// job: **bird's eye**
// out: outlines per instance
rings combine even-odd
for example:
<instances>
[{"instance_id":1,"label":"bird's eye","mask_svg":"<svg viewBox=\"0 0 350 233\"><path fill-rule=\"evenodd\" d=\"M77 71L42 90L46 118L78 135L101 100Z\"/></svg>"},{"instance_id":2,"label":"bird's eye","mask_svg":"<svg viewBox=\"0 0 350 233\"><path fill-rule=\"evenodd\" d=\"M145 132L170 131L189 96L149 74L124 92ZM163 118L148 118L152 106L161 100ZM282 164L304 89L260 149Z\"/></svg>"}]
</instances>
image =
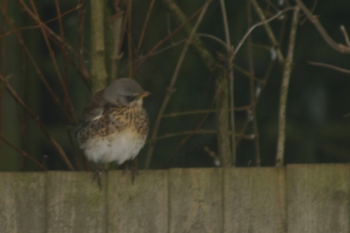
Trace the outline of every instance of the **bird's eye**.
<instances>
[{"instance_id":1,"label":"bird's eye","mask_svg":"<svg viewBox=\"0 0 350 233\"><path fill-rule=\"evenodd\" d=\"M136 98L136 96L126 96L126 100L129 102L131 102L135 100Z\"/></svg>"}]
</instances>

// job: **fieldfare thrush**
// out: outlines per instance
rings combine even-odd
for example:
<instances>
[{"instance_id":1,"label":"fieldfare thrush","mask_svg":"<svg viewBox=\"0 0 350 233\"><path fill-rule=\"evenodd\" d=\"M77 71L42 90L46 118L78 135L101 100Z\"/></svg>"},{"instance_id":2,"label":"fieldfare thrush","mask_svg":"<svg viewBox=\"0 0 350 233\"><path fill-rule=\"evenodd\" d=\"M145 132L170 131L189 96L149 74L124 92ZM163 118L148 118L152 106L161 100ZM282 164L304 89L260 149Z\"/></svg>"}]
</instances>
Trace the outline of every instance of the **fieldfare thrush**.
<instances>
[{"instance_id":1,"label":"fieldfare thrush","mask_svg":"<svg viewBox=\"0 0 350 233\"><path fill-rule=\"evenodd\" d=\"M96 164L106 164L111 162L115 162L120 165L129 160L134 160L145 143L149 128L149 121L147 113L142 105L144 97L148 96L150 93L143 90L141 86L134 80L130 78L121 78L112 83L111 85L96 93L83 112L80 123L76 128L75 133L81 148L88 159ZM97 171L99 187L101 184L99 171ZM134 179L134 175L136 167L132 168L132 180Z\"/></svg>"}]
</instances>

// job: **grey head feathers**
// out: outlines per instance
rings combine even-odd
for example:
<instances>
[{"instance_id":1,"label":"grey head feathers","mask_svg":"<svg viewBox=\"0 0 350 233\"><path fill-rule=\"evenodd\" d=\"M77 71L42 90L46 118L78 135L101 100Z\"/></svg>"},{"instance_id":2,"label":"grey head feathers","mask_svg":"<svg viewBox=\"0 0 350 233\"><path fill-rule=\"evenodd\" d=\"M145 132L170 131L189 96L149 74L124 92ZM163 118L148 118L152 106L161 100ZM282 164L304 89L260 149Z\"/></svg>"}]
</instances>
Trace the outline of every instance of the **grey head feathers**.
<instances>
[{"instance_id":1,"label":"grey head feathers","mask_svg":"<svg viewBox=\"0 0 350 233\"><path fill-rule=\"evenodd\" d=\"M103 96L104 100L108 103L116 104L120 104L124 106L127 106L132 102L138 98L141 94L145 93L145 92L142 88L134 79L128 78L121 78L115 81L103 91Z\"/></svg>"}]
</instances>

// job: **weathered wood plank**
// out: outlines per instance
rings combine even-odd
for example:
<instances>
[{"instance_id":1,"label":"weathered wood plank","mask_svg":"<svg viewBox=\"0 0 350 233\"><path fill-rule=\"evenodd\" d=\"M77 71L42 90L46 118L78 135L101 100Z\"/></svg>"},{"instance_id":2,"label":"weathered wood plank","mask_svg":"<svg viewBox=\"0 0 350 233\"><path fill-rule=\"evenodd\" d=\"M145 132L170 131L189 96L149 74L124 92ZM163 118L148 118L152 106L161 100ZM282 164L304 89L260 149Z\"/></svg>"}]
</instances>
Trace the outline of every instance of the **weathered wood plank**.
<instances>
[{"instance_id":1,"label":"weathered wood plank","mask_svg":"<svg viewBox=\"0 0 350 233\"><path fill-rule=\"evenodd\" d=\"M170 203L170 233L183 233L188 232L193 233L222 232L223 228L222 203L222 169L202 169L170 169L170 174L169 179L170 185L169 189Z\"/></svg>"},{"instance_id":2,"label":"weathered wood plank","mask_svg":"<svg viewBox=\"0 0 350 233\"><path fill-rule=\"evenodd\" d=\"M257 232L280 233L286 232L286 205L285 194L286 190L285 177L285 169L271 168L233 168L224 170L224 232L231 233L243 233L247 232L252 233Z\"/></svg>"},{"instance_id":3,"label":"weathered wood plank","mask_svg":"<svg viewBox=\"0 0 350 233\"><path fill-rule=\"evenodd\" d=\"M96 182L92 181L93 173L91 172L49 172L47 179L47 204L48 232L51 233L74 233L78 232L91 233L106 233L106 185L103 181L103 189L101 191ZM106 182L106 177L103 175L102 179Z\"/></svg>"},{"instance_id":4,"label":"weathered wood plank","mask_svg":"<svg viewBox=\"0 0 350 233\"><path fill-rule=\"evenodd\" d=\"M45 199L45 190L46 180L45 173L28 173L0 172L0 233L15 233L19 232L34 233L41 233L45 232L46 226L45 210L46 206Z\"/></svg>"},{"instance_id":5,"label":"weathered wood plank","mask_svg":"<svg viewBox=\"0 0 350 233\"><path fill-rule=\"evenodd\" d=\"M350 165L332 164L321 164L319 165L289 165L287 168L287 180L288 184L287 188L288 214L288 233L295 233L306 232L311 233L330 233L328 232L346 233L350 232L349 224L350 216L349 212L350 206Z\"/></svg>"},{"instance_id":6,"label":"weathered wood plank","mask_svg":"<svg viewBox=\"0 0 350 233\"><path fill-rule=\"evenodd\" d=\"M150 171L139 171L139 175L135 179L134 184L131 183L131 176L129 171L123 174L123 171L110 171L108 175L108 191L107 195L108 199L108 232L131 233L161 233L168 232L168 172L163 170L158 170Z\"/></svg>"}]
</instances>

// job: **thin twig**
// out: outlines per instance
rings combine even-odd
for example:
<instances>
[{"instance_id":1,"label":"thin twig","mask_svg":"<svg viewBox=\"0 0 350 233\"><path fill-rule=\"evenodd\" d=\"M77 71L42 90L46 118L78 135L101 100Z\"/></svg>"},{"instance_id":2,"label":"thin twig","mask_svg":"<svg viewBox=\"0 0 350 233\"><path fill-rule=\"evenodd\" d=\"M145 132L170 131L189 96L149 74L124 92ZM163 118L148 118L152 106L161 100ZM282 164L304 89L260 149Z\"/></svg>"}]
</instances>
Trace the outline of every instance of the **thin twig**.
<instances>
[{"instance_id":1,"label":"thin twig","mask_svg":"<svg viewBox=\"0 0 350 233\"><path fill-rule=\"evenodd\" d=\"M67 120L68 122L73 123L73 121L71 117L64 107L59 98L55 93L46 79L40 69L34 58L25 44L24 40L21 34L17 31L15 31L15 27L12 22L5 13L1 7L1 9L4 17L9 26L14 30L18 40L24 51L27 56L34 67L39 77L53 100L60 108L63 114Z\"/></svg>"},{"instance_id":2,"label":"thin twig","mask_svg":"<svg viewBox=\"0 0 350 233\"><path fill-rule=\"evenodd\" d=\"M167 90L168 90L166 97L165 97L157 117L150 141L151 141L147 155L145 166L145 169L148 169L150 164L156 141L155 142L159 127L162 117L174 90L174 86L178 76L181 67L185 56L190 45L192 41L194 35L201 22L208 7L211 2L212 1L208 0L205 3L193 29L186 42L178 60L175 70L168 88Z\"/></svg>"},{"instance_id":3,"label":"thin twig","mask_svg":"<svg viewBox=\"0 0 350 233\"><path fill-rule=\"evenodd\" d=\"M236 149L235 140L236 142L235 133L235 127L234 114L235 116L234 107L234 77L233 68L230 64L227 68L229 73L229 95L230 101L229 99L230 109L230 122L232 135L231 136L231 154L227 155L228 157L227 162L222 162L221 164L227 167L229 167L236 164ZM227 56L229 60L233 60L235 55L233 52L233 48L231 44L229 27L228 25L228 21L226 12L226 8L224 0L220 0L220 3L222 14L224 29L226 44L227 52Z\"/></svg>"},{"instance_id":4,"label":"thin twig","mask_svg":"<svg viewBox=\"0 0 350 233\"><path fill-rule=\"evenodd\" d=\"M0 68L1 72L4 72L5 70L5 66L9 63L4 61L6 61L5 56L6 58L6 53L8 46L7 47L8 40L5 39L0 37ZM0 88L0 132L3 132L4 112L4 89L2 88ZM3 144L1 140L0 141L0 161L4 161L2 159L3 152L2 147L3 149ZM1 8L0 6L4 16L4 11L5 13L8 5L6 2L6 4L2 4ZM6 29L5 23L2 23L0 27L0 32L3 33Z\"/></svg>"},{"instance_id":5,"label":"thin twig","mask_svg":"<svg viewBox=\"0 0 350 233\"><path fill-rule=\"evenodd\" d=\"M343 34L346 44L346 45L350 47L350 43L348 34L343 24L342 26L341 24L340 28Z\"/></svg>"},{"instance_id":6,"label":"thin twig","mask_svg":"<svg viewBox=\"0 0 350 233\"><path fill-rule=\"evenodd\" d=\"M57 14L57 18L59 25L60 35L63 39L64 37L64 31L63 27L62 16L60 6L58 0L54 0Z\"/></svg>"},{"instance_id":7,"label":"thin twig","mask_svg":"<svg viewBox=\"0 0 350 233\"><path fill-rule=\"evenodd\" d=\"M128 55L129 77L132 78L133 76L133 59L132 46L133 44L131 31L132 29L132 0L128 0L127 12L126 14L127 22L127 26L128 48Z\"/></svg>"},{"instance_id":8,"label":"thin twig","mask_svg":"<svg viewBox=\"0 0 350 233\"><path fill-rule=\"evenodd\" d=\"M140 37L140 39L139 39L136 51L137 56L139 54L144 37L148 24L151 13L155 2L155 0L152 0L151 2L148 10L147 13L143 26Z\"/></svg>"},{"instance_id":9,"label":"thin twig","mask_svg":"<svg viewBox=\"0 0 350 233\"><path fill-rule=\"evenodd\" d=\"M305 13L308 18L315 26L323 38L332 48L341 53L345 53L350 54L350 46L348 46L335 42L328 34L322 25L319 21L318 18L313 15L303 3L301 0L295 0L300 8Z\"/></svg>"},{"instance_id":10,"label":"thin twig","mask_svg":"<svg viewBox=\"0 0 350 233\"><path fill-rule=\"evenodd\" d=\"M199 9L193 14L184 22L177 28L175 30L160 41L145 55L144 55L135 68L135 73L149 56L150 57L154 52L157 48L167 41L172 38L172 36L179 32L182 28L186 26L190 21L202 11L203 7L203 6Z\"/></svg>"},{"instance_id":11,"label":"thin twig","mask_svg":"<svg viewBox=\"0 0 350 233\"><path fill-rule=\"evenodd\" d=\"M48 169L41 164L31 156L25 151L19 148L14 145L8 140L6 138L5 139L1 133L0 135L0 139L1 139L0 141L3 141L4 142L19 153L24 157L29 159L32 162L43 170L43 171L47 171Z\"/></svg>"},{"instance_id":12,"label":"thin twig","mask_svg":"<svg viewBox=\"0 0 350 233\"><path fill-rule=\"evenodd\" d=\"M276 51L279 62L283 64L284 60L284 58L274 34L270 26L266 20L265 14L263 12L256 0L251 0L252 5L259 17L262 22L266 32L273 46ZM280 12L277 14L280 15Z\"/></svg>"},{"instance_id":13,"label":"thin twig","mask_svg":"<svg viewBox=\"0 0 350 233\"><path fill-rule=\"evenodd\" d=\"M253 75L253 74L241 67L236 64L233 64L233 67L238 71L244 75L244 77L251 79L253 79L257 82L261 82L262 81L254 76Z\"/></svg>"},{"instance_id":14,"label":"thin twig","mask_svg":"<svg viewBox=\"0 0 350 233\"><path fill-rule=\"evenodd\" d=\"M64 96L65 103L67 103L69 111L71 116L71 120L68 122L76 122L76 118L75 113L72 102L69 95L68 90L67 84L65 83L63 79L56 59L55 54L48 37L48 33L46 29L47 28L46 26L41 20L33 0L30 0L30 2L34 11L34 13L30 10L28 6L22 1L24 0L18 0L23 10L33 17L32 18L40 25L40 27L45 43L49 51L49 54L53 63L57 76L62 88ZM64 40L61 38L60 36L61 40Z\"/></svg>"},{"instance_id":15,"label":"thin twig","mask_svg":"<svg viewBox=\"0 0 350 233\"><path fill-rule=\"evenodd\" d=\"M215 113L216 111L216 109L199 109L195 110L179 112L169 113L163 115L163 118L174 117L190 115L198 114ZM236 107L235 106L234 111L245 111L251 108L250 104L249 106Z\"/></svg>"},{"instance_id":16,"label":"thin twig","mask_svg":"<svg viewBox=\"0 0 350 233\"><path fill-rule=\"evenodd\" d=\"M69 89L70 85L68 85L69 81L69 54L67 50L65 49L61 49L63 56L63 65L64 69L63 73L63 77L65 85L64 86L65 90L64 92L68 94L70 91ZM54 0L58 19L59 29L60 33L60 37L63 39L65 38L61 12L60 5L58 0ZM73 121L77 121L75 117L72 117ZM69 95L67 96L64 97L70 99ZM74 111L71 107L70 110L71 111L75 112ZM68 101L66 100L63 102L65 103Z\"/></svg>"},{"instance_id":17,"label":"thin twig","mask_svg":"<svg viewBox=\"0 0 350 233\"><path fill-rule=\"evenodd\" d=\"M12 34L16 32L25 30L34 29L40 28L40 25L31 25L33 26L18 27L12 30L7 31L0 34L0 38L2 38ZM47 24L54 21L58 20L60 18L77 10L80 10L81 6L82 5L78 5L78 6L63 13L61 13L60 17L54 17L46 21L44 21L44 24ZM3 7L0 8L4 9Z\"/></svg>"},{"instance_id":18,"label":"thin twig","mask_svg":"<svg viewBox=\"0 0 350 233\"><path fill-rule=\"evenodd\" d=\"M170 162L177 154L185 143L199 130L207 119L210 113L211 112L208 112L197 125L195 129L187 136L183 139L182 140L179 146L174 150L171 151L173 151L172 154L164 164L161 168L165 168ZM216 87L215 94L212 102L210 106L210 109L213 108L219 97L222 92L226 79L227 78L221 79L221 82L218 83ZM229 137L229 133L228 131L228 135Z\"/></svg>"},{"instance_id":19,"label":"thin twig","mask_svg":"<svg viewBox=\"0 0 350 233\"><path fill-rule=\"evenodd\" d=\"M260 89L260 93L255 99L254 103L252 103L248 106L251 108L256 107L259 102L261 98L261 94L265 89L272 71L272 69L275 63L274 60L271 60L262 79L264 81L260 81L261 86ZM245 132L250 121L250 118L249 120L248 116L239 134L243 135ZM237 149L240 144L240 142L241 138L237 137L237 143L236 141Z\"/></svg>"},{"instance_id":20,"label":"thin twig","mask_svg":"<svg viewBox=\"0 0 350 233\"><path fill-rule=\"evenodd\" d=\"M183 43L186 42L186 39L182 40L178 41L180 42L171 43L171 45L164 48L158 50L148 56L148 57L152 57L153 56L158 55L168 50L173 48L174 47ZM126 65L122 71L119 73L122 74L127 70L129 69L129 65ZM135 63L135 64L143 60L143 57L142 57L138 59ZM120 59L121 57L124 54L121 54Z\"/></svg>"},{"instance_id":21,"label":"thin twig","mask_svg":"<svg viewBox=\"0 0 350 233\"><path fill-rule=\"evenodd\" d=\"M13 88L8 84L6 80L3 76L4 75L0 74L0 81L3 82L5 87L10 94L14 99L38 124L48 139L53 145L56 150L70 170L74 170L74 169L63 149L57 141L51 136L46 128L42 122L41 122L39 117L30 109L27 106L24 102L17 94Z\"/></svg>"},{"instance_id":22,"label":"thin twig","mask_svg":"<svg viewBox=\"0 0 350 233\"><path fill-rule=\"evenodd\" d=\"M84 32L85 24L84 26L85 21L86 7L86 0L79 0L79 4L82 6L79 9L78 31L78 51L77 55L79 67L78 71L79 70L80 70L82 75L81 75L85 83L88 84L89 89L91 90L91 75L89 71L87 69L85 65L84 50Z\"/></svg>"},{"instance_id":23,"label":"thin twig","mask_svg":"<svg viewBox=\"0 0 350 233\"><path fill-rule=\"evenodd\" d=\"M217 78L216 83L216 92L214 98L213 105L216 101L218 112L217 110L217 114L218 130L219 132L217 136L220 143L219 152L220 155L224 155L231 154L230 149L231 151L230 145L229 136L227 132L229 127L228 112L228 101L227 80L229 72L221 69L219 65L216 60L211 54L204 46L199 38L198 34L195 34L193 40L192 45L195 51L199 56L210 72ZM186 22L186 16L173 0L163 0L166 6L179 24ZM166 164L170 162L176 155L176 154L185 143L191 136L190 135L184 138L173 154L168 160ZM188 35L192 32L192 28L189 24L185 26L185 31ZM196 131L204 123L208 116L208 114L206 114L198 125ZM231 60L228 64L232 65L234 56L230 56ZM218 96L223 94L224 98L219 99ZM229 159L225 161L229 164ZM226 156L221 157L226 159Z\"/></svg>"},{"instance_id":24,"label":"thin twig","mask_svg":"<svg viewBox=\"0 0 350 233\"><path fill-rule=\"evenodd\" d=\"M252 122L253 130L255 135L259 135L259 131L257 123L256 108L255 101L256 97L255 93L256 87L255 79L254 78L250 78L250 99L251 107L250 111L247 111L248 118L249 119L247 120ZM249 73L251 77L255 77L254 67L252 38L250 34L247 39L247 50ZM256 166L260 166L261 164L260 148L259 137L255 137L254 140L254 144L255 158ZM247 21L249 28L252 24L252 22L251 1L248 1L247 10Z\"/></svg>"},{"instance_id":25,"label":"thin twig","mask_svg":"<svg viewBox=\"0 0 350 233\"><path fill-rule=\"evenodd\" d=\"M71 46L62 38L58 35L44 23L48 22L50 21L43 22L37 18L35 14L31 11L23 1L24 0L18 0L18 1L24 10L28 15L31 18L39 25L36 27L44 27L48 34L52 39L55 43L59 44L63 48L67 48L70 52L76 56L77 56L76 52L75 51L72 46ZM82 5L78 5L74 10L78 10L81 6Z\"/></svg>"},{"instance_id":26,"label":"thin twig","mask_svg":"<svg viewBox=\"0 0 350 233\"><path fill-rule=\"evenodd\" d=\"M289 87L289 83L291 75L294 52L296 35L298 23L298 17L300 8L297 6L294 11L293 16L290 33L287 57L285 61L284 69L282 79L280 99L279 110L278 133L277 151L276 158L276 166L279 167L283 166L284 162L284 154L286 134L286 111L288 91Z\"/></svg>"},{"instance_id":27,"label":"thin twig","mask_svg":"<svg viewBox=\"0 0 350 233\"><path fill-rule=\"evenodd\" d=\"M289 7L279 12L273 16L268 19L263 18L262 21L255 24L251 26L245 34L237 45L234 51L235 54L239 51L240 47L241 47L248 36L256 27L263 25L268 25L269 22L277 18L282 14L283 14L288 11L294 9L294 7ZM280 47L276 47L278 44L272 31L269 26L268 26L266 30L271 30L271 32L273 36L270 36L270 38L273 42L273 44L275 47L278 59L279 59L280 63L283 63L284 59L284 58L279 48ZM253 4L255 0L252 0Z\"/></svg>"},{"instance_id":28,"label":"thin twig","mask_svg":"<svg viewBox=\"0 0 350 233\"><path fill-rule=\"evenodd\" d=\"M219 158L214 151L213 151L207 146L205 146L204 149L205 153L206 151L208 155L213 158L214 164L214 165L218 167L222 164L220 164L220 160Z\"/></svg>"},{"instance_id":29,"label":"thin twig","mask_svg":"<svg viewBox=\"0 0 350 233\"><path fill-rule=\"evenodd\" d=\"M157 141L159 140L175 137L186 135L203 134L216 134L219 132L216 130L210 130L198 129L196 130L184 131L172 133L168 133L157 137L156 139ZM244 139L251 140L255 138L255 134L250 135L236 134L235 133L235 137ZM231 132L230 130L229 135L232 135L232 131ZM150 141L147 142L151 143Z\"/></svg>"},{"instance_id":30,"label":"thin twig","mask_svg":"<svg viewBox=\"0 0 350 233\"><path fill-rule=\"evenodd\" d=\"M204 37L209 38L215 41L224 46L226 50L228 50L231 48L228 48L226 43L224 41L217 37L209 34L202 33L198 33L199 38L200 37Z\"/></svg>"},{"instance_id":31,"label":"thin twig","mask_svg":"<svg viewBox=\"0 0 350 233\"><path fill-rule=\"evenodd\" d=\"M332 69L343 73L350 74L350 70L342 68L332 65L329 64L316 62L308 61L309 64L316 66L324 67Z\"/></svg>"}]
</instances>

